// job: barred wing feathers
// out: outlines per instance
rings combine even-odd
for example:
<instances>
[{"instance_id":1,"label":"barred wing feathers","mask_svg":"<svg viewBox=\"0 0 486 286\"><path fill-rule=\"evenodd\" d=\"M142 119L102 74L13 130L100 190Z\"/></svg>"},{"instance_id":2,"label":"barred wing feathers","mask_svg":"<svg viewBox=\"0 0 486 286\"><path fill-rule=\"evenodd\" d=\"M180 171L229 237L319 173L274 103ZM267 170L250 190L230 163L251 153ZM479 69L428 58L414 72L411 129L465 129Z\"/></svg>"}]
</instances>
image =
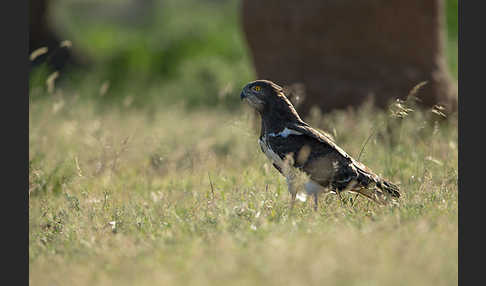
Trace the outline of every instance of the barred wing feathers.
<instances>
[{"instance_id":1,"label":"barred wing feathers","mask_svg":"<svg viewBox=\"0 0 486 286\"><path fill-rule=\"evenodd\" d=\"M345 189L351 181L356 181L360 186L365 188L373 184L380 189L395 197L400 197L399 188L395 185L386 181L374 173L362 163L356 160L349 155L330 138L303 122L286 127L289 129L302 135L288 136L287 141L294 152L295 166L301 168L310 175L312 179L324 186L330 183L333 188L340 190ZM304 155L308 155L303 160L301 152L305 153L307 148L303 146L308 146L311 151ZM292 141L299 141L292 144Z\"/></svg>"}]
</instances>

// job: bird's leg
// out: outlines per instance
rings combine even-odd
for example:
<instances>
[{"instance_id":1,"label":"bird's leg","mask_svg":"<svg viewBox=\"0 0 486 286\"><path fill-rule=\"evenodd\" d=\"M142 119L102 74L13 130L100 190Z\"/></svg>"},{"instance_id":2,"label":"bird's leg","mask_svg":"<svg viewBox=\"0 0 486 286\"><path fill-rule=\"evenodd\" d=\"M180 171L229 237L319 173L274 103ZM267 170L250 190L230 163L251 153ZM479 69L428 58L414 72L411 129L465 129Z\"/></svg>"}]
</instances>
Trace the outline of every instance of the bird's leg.
<instances>
[{"instance_id":1,"label":"bird's leg","mask_svg":"<svg viewBox=\"0 0 486 286\"><path fill-rule=\"evenodd\" d=\"M291 193L291 197L290 208L292 210L294 206L296 197L296 193Z\"/></svg>"},{"instance_id":2,"label":"bird's leg","mask_svg":"<svg viewBox=\"0 0 486 286\"><path fill-rule=\"evenodd\" d=\"M318 207L318 197L319 193L324 193L329 192L329 189L323 187L317 183L311 180L309 180L304 186L307 194L310 195L312 194L314 198L314 210L317 211Z\"/></svg>"},{"instance_id":3,"label":"bird's leg","mask_svg":"<svg viewBox=\"0 0 486 286\"><path fill-rule=\"evenodd\" d=\"M296 198L296 191L293 179L291 177L287 177L288 190L291 195L290 209L292 210L294 206Z\"/></svg>"}]
</instances>

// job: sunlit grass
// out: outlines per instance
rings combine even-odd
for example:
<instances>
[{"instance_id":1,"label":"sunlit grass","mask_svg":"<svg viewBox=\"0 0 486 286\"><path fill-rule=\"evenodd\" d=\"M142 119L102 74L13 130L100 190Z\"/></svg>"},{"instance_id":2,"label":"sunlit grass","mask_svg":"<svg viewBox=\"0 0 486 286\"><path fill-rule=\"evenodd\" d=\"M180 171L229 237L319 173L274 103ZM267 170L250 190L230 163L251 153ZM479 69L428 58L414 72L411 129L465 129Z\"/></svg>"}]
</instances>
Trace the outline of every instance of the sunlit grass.
<instances>
[{"instance_id":1,"label":"sunlit grass","mask_svg":"<svg viewBox=\"0 0 486 286\"><path fill-rule=\"evenodd\" d=\"M53 6L53 22L63 36L98 63L93 70L83 73L55 73L43 66L30 73L29 138L29 277L31 285L404 285L458 285L457 118L452 114L444 121L439 114L396 105L391 110L379 111L367 105L358 110L322 115L314 111L306 121L331 134L339 145L379 174L400 185L402 195L399 206L378 206L364 199L345 194L342 204L334 195L321 196L319 212L312 211L312 200L297 203L293 212L289 212L289 196L285 180L272 166L261 152L257 142L259 124L247 107L240 108L238 95L243 84L255 78L238 20L238 1L173 1L155 1L153 22L143 25L120 25L104 17L90 16L90 11L83 1L62 1ZM446 54L452 75L457 75L457 19L453 1L447 1L448 36ZM101 9L107 2L97 1ZM32 58L45 51L39 50Z\"/></svg>"},{"instance_id":2,"label":"sunlit grass","mask_svg":"<svg viewBox=\"0 0 486 286\"><path fill-rule=\"evenodd\" d=\"M289 196L284 178L271 166L259 149L253 114L245 108L230 113L222 108L189 112L175 106L154 105L155 114L131 108L98 109L96 105L72 95L54 93L49 99L37 101L29 106L29 278L32 285L304 285L457 285L457 120L452 114L446 122L430 111L411 111L401 119L366 106L356 112L337 112L324 116L313 114L307 122L332 134L339 145L356 158L371 132L376 129L361 156L361 160L374 170L401 186L400 206L378 206L362 198L351 204L352 195L346 195L342 205L334 195L321 196L318 213L313 212L311 201L297 203L292 214L289 210Z\"/></svg>"}]
</instances>

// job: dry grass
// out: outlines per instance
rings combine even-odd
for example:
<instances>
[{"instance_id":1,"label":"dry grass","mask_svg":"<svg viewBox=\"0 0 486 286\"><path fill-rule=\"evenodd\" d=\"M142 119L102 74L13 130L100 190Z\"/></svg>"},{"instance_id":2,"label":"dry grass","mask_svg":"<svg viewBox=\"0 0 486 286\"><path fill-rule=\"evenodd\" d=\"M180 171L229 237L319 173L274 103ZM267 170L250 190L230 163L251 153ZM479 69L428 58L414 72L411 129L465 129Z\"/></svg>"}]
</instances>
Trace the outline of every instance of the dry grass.
<instances>
[{"instance_id":1,"label":"dry grass","mask_svg":"<svg viewBox=\"0 0 486 286\"><path fill-rule=\"evenodd\" d=\"M348 194L342 207L334 195L321 196L319 212L313 213L311 202L297 203L293 213L289 213L289 198L285 181L260 152L250 113L246 109L232 114L222 111L201 111L189 113L173 107L150 116L142 111L125 110L97 111L94 105L60 97L30 104L29 157L29 268L31 285L343 285L458 285L457 160L457 120L440 121L440 116L431 112L409 111L404 118L393 118L387 113L374 111L367 107L355 112L337 112L325 117L314 114L308 122L329 132L343 148L356 157L375 126L379 126L361 154L361 160L374 170L400 185L403 194L399 206L380 207L361 198L352 206Z\"/></svg>"}]
</instances>

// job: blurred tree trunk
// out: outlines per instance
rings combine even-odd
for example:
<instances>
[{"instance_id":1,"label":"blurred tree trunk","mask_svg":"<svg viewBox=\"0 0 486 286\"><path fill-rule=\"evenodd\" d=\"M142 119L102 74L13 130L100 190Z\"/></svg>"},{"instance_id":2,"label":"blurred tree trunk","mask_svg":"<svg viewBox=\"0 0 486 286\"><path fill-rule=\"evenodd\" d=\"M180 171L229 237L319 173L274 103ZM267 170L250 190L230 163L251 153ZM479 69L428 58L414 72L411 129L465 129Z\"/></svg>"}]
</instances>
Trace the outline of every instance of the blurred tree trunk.
<instances>
[{"instance_id":1,"label":"blurred tree trunk","mask_svg":"<svg viewBox=\"0 0 486 286\"><path fill-rule=\"evenodd\" d=\"M457 109L457 93L454 81L450 77L443 54L444 30L443 0L328 0L324 1L304 0L243 0L242 7L243 27L253 59L258 78L269 79L281 84L291 86L298 83L305 89L305 97L298 109L305 115L312 106L316 105L324 112L336 109L359 105L371 95L374 99L375 104L380 107L385 107L392 100L405 97L414 86L423 81L429 81L417 94L425 106L441 104L451 111Z\"/></svg>"},{"instance_id":2,"label":"blurred tree trunk","mask_svg":"<svg viewBox=\"0 0 486 286\"><path fill-rule=\"evenodd\" d=\"M67 63L74 64L78 64L79 62L73 55L69 47L60 47L61 41L59 38L49 25L48 20L48 8L51 1L45 0L29 0L29 53L31 53L37 49L43 47L48 47L48 52L36 58L31 65L35 65L46 62L51 67L57 70L64 68Z\"/></svg>"}]
</instances>

